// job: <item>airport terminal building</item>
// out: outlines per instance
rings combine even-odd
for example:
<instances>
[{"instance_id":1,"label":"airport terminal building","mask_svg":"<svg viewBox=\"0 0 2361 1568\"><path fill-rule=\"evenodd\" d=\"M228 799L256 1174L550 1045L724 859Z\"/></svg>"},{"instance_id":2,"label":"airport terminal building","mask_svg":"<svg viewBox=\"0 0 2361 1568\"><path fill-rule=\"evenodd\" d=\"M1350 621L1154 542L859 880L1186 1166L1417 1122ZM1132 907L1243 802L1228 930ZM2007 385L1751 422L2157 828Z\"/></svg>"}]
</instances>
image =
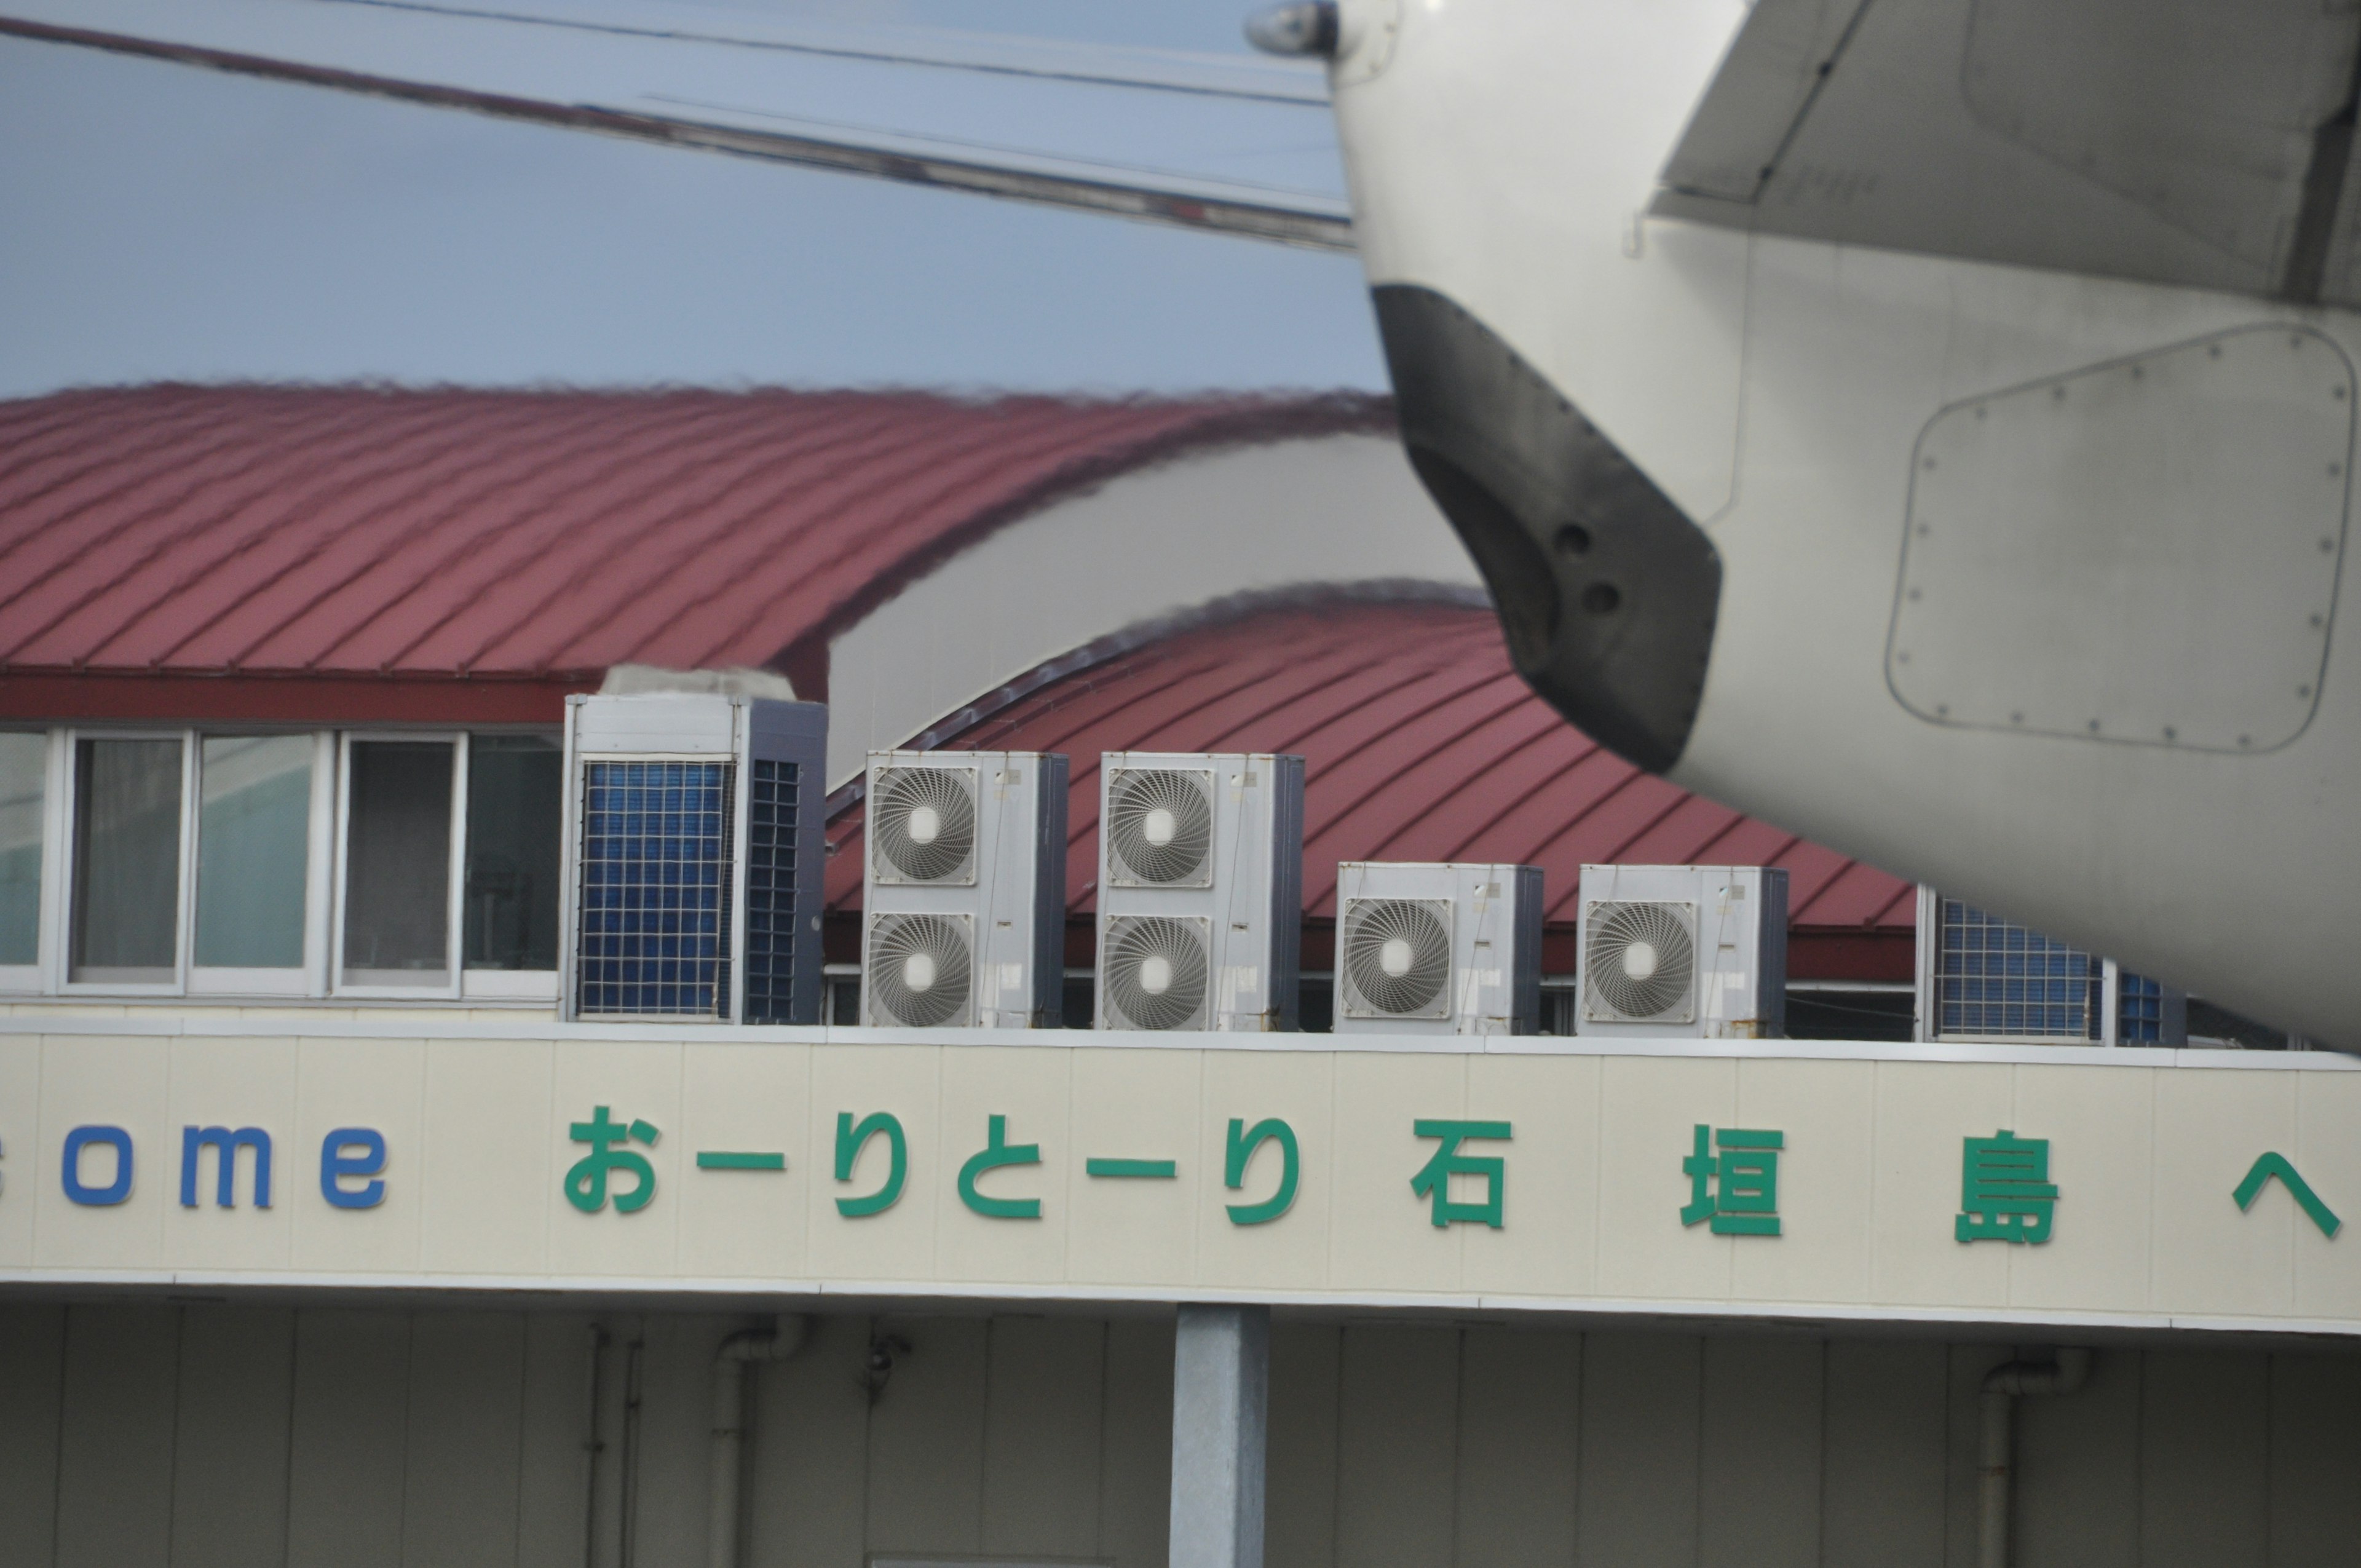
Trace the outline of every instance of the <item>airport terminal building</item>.
<instances>
[{"instance_id":1,"label":"airport terminal building","mask_svg":"<svg viewBox=\"0 0 2361 1568\"><path fill-rule=\"evenodd\" d=\"M1562 722L1514 676L1472 567L1401 459L1384 402L1350 397L1108 401L875 392L604 393L153 387L0 403L0 1560L45 1564L756 1564L821 1568L2361 1563L2361 1064L2218 1015L2138 974L1646 776Z\"/></svg>"}]
</instances>

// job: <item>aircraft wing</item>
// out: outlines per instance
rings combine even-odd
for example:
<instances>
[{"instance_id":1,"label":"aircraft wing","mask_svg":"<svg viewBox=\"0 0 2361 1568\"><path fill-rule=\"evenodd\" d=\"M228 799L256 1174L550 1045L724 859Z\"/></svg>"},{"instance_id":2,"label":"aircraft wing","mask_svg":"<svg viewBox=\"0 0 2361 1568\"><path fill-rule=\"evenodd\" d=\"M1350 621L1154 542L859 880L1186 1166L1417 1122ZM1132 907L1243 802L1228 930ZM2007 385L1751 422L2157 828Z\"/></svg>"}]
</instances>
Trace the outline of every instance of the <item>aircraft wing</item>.
<instances>
[{"instance_id":1,"label":"aircraft wing","mask_svg":"<svg viewBox=\"0 0 2361 1568\"><path fill-rule=\"evenodd\" d=\"M1750 231L2243 292L2300 302L2361 303L2353 139L2360 8L2350 0L1758 0L1664 170L1654 212Z\"/></svg>"},{"instance_id":2,"label":"aircraft wing","mask_svg":"<svg viewBox=\"0 0 2361 1568\"><path fill-rule=\"evenodd\" d=\"M0 33L574 128L1329 249L1353 248L1323 74L1315 64L947 34L797 27L748 9L643 0L0 0Z\"/></svg>"}]
</instances>

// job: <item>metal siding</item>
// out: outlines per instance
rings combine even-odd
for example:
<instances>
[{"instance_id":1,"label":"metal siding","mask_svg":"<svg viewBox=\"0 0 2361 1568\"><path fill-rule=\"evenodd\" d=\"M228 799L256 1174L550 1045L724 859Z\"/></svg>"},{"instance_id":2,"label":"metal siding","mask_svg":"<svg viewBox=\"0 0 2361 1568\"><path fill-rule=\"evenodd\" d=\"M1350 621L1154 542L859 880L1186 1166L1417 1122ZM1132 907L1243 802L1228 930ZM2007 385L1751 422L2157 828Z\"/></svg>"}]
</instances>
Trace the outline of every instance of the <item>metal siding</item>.
<instances>
[{"instance_id":1,"label":"metal siding","mask_svg":"<svg viewBox=\"0 0 2361 1568\"><path fill-rule=\"evenodd\" d=\"M1099 1551L1121 1568L1168 1568L1170 1525L1170 1482L1173 1424L1175 1329L1170 1319L1116 1319L1106 1325L1106 1354L1102 1426Z\"/></svg>"},{"instance_id":2,"label":"metal siding","mask_svg":"<svg viewBox=\"0 0 2361 1568\"><path fill-rule=\"evenodd\" d=\"M1594 1334L1584 1335L1577 1563L1619 1568L1694 1568L1699 1544L1702 1340L1669 1334Z\"/></svg>"},{"instance_id":3,"label":"metal siding","mask_svg":"<svg viewBox=\"0 0 2361 1568\"><path fill-rule=\"evenodd\" d=\"M2140 1556L2144 1568L2262 1568L2268 1559L2269 1376L2267 1358L2259 1354L2213 1350L2150 1352L2145 1356L2140 1441L2142 1452Z\"/></svg>"},{"instance_id":4,"label":"metal siding","mask_svg":"<svg viewBox=\"0 0 2361 1568\"><path fill-rule=\"evenodd\" d=\"M2269 1399L2269 1561L2273 1568L2353 1568L2361 1563L2361 1359L2279 1354L2271 1357Z\"/></svg>"},{"instance_id":5,"label":"metal siding","mask_svg":"<svg viewBox=\"0 0 2361 1568\"><path fill-rule=\"evenodd\" d=\"M302 1313L297 1323L291 1442L287 1548L289 1563L336 1563L341 1568L397 1568L402 1560L411 1320L408 1312L312 1309Z\"/></svg>"},{"instance_id":6,"label":"metal siding","mask_svg":"<svg viewBox=\"0 0 2361 1568\"><path fill-rule=\"evenodd\" d=\"M68 1310L61 1417L58 1427L55 1562L59 1568L121 1568L124 1564L166 1563L170 1556L175 1395L179 1353L179 1310L170 1307L141 1305L80 1305Z\"/></svg>"},{"instance_id":7,"label":"metal siding","mask_svg":"<svg viewBox=\"0 0 2361 1568\"><path fill-rule=\"evenodd\" d=\"M989 1323L978 1318L887 1324L908 1340L913 1349L899 1360L888 1387L872 1411L869 1432L868 1544L871 1551L972 1554L981 1551Z\"/></svg>"},{"instance_id":8,"label":"metal siding","mask_svg":"<svg viewBox=\"0 0 2361 1568\"><path fill-rule=\"evenodd\" d=\"M1822 1498L1822 1561L1827 1568L1889 1568L1894 1563L1938 1563L1943 1559L1948 1444L1946 1422L1948 1365L1943 1345L1922 1343L1839 1342L1827 1347Z\"/></svg>"},{"instance_id":9,"label":"metal siding","mask_svg":"<svg viewBox=\"0 0 2361 1568\"><path fill-rule=\"evenodd\" d=\"M585 1491L591 1455L587 1449L590 1319L574 1313L533 1313L523 1317L523 1369L518 1486L517 1568L577 1568L584 1563Z\"/></svg>"},{"instance_id":10,"label":"metal siding","mask_svg":"<svg viewBox=\"0 0 2361 1568\"><path fill-rule=\"evenodd\" d=\"M1342 1331L1334 1325L1278 1322L1272 1327L1267 1465L1266 1562L1275 1568L1336 1568L1339 1498L1340 1391L1342 1372Z\"/></svg>"},{"instance_id":11,"label":"metal siding","mask_svg":"<svg viewBox=\"0 0 2361 1568\"><path fill-rule=\"evenodd\" d=\"M42 1565L53 1560L67 1307L14 1303L0 1307L0 1562Z\"/></svg>"},{"instance_id":12,"label":"metal siding","mask_svg":"<svg viewBox=\"0 0 2361 1568\"><path fill-rule=\"evenodd\" d=\"M1819 1342L1801 1339L1711 1338L1704 1342L1699 1481L1698 1568L1820 1568L1823 1431L1822 1407L1827 1348Z\"/></svg>"},{"instance_id":13,"label":"metal siding","mask_svg":"<svg viewBox=\"0 0 2361 1568\"><path fill-rule=\"evenodd\" d=\"M1343 1330L1339 1421L1336 1551L1338 1562L1355 1568L1428 1568L1452 1561L1460 1416L1459 1366L1460 1332L1450 1328L1356 1322Z\"/></svg>"},{"instance_id":14,"label":"metal siding","mask_svg":"<svg viewBox=\"0 0 2361 1568\"><path fill-rule=\"evenodd\" d=\"M1579 1441L1581 1338L1570 1333L1473 1324L1462 1331L1453 1563L1470 1565L1569 1563L1575 1553Z\"/></svg>"},{"instance_id":15,"label":"metal siding","mask_svg":"<svg viewBox=\"0 0 2361 1568\"><path fill-rule=\"evenodd\" d=\"M869 1488L867 1440L872 1401L862 1374L873 1322L865 1316L816 1318L804 1346L785 1362L760 1366L750 1406L753 1418L743 1562L751 1568L861 1568L865 1562L866 1497Z\"/></svg>"},{"instance_id":16,"label":"metal siding","mask_svg":"<svg viewBox=\"0 0 2361 1568\"><path fill-rule=\"evenodd\" d=\"M996 1556L1086 1560L1099 1553L1105 1331L1104 1323L1084 1319L1007 1315L994 1318L989 1337L983 1477L982 1540L984 1552Z\"/></svg>"},{"instance_id":17,"label":"metal siding","mask_svg":"<svg viewBox=\"0 0 2361 1568\"><path fill-rule=\"evenodd\" d=\"M170 1561L174 1568L242 1568L282 1561L286 1549L287 1490L295 1314L291 1310L207 1304L182 1308L173 1476Z\"/></svg>"}]
</instances>

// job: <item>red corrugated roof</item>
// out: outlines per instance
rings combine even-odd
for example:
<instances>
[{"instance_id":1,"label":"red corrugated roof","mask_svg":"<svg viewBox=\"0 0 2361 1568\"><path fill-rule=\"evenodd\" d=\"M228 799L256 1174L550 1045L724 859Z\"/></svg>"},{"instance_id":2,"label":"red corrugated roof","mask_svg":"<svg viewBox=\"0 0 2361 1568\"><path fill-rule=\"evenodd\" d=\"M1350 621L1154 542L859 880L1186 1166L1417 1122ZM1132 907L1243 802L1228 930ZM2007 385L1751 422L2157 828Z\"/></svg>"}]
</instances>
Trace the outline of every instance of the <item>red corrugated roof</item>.
<instances>
[{"instance_id":1,"label":"red corrugated roof","mask_svg":"<svg viewBox=\"0 0 2361 1568\"><path fill-rule=\"evenodd\" d=\"M779 665L796 645L840 630L956 550L1014 518L1122 472L1208 445L1390 425L1383 401L1356 396L1172 400L962 399L918 392L515 391L157 386L0 402L0 672L20 694L55 677L104 675L592 682L619 662L681 668Z\"/></svg>"},{"instance_id":2,"label":"red corrugated roof","mask_svg":"<svg viewBox=\"0 0 2361 1568\"><path fill-rule=\"evenodd\" d=\"M933 743L953 749L1062 751L1071 759L1070 912L1092 909L1102 751L1291 751L1306 757L1305 914L1332 919L1340 861L1510 861L1542 866L1553 923L1570 923L1584 862L1768 864L1789 871L1791 923L1800 930L1906 937L1916 921L1913 885L1640 772L1564 722L1512 673L1489 609L1454 603L1342 602L1264 608L1148 640L1095 660L1084 654L996 711L939 727ZM850 806L830 824L830 909L856 909L861 896L861 809Z\"/></svg>"}]
</instances>

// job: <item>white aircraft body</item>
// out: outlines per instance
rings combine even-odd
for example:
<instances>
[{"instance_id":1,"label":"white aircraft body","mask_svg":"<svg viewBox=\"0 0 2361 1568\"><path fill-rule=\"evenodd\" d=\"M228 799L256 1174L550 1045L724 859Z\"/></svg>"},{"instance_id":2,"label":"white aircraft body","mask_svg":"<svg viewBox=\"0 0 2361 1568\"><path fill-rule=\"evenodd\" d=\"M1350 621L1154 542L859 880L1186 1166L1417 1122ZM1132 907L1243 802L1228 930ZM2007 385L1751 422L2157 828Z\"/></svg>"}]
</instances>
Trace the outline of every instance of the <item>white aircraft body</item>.
<instances>
[{"instance_id":1,"label":"white aircraft body","mask_svg":"<svg viewBox=\"0 0 2361 1568\"><path fill-rule=\"evenodd\" d=\"M1514 659L1538 689L1598 739L1688 787L2316 1039L2361 1046L2361 838L2349 782L2361 768L2361 674L2334 635L2350 497L2361 295L2361 172L2351 157L2360 14L2314 0L1356 0L1288 8L1260 36L1323 57L1349 198L1260 185L1220 166L1223 116L1302 113L1324 95L1289 62L1152 60L968 41L930 53L726 27L583 24L583 11L292 0L0 0L0 31L1309 245L1357 247L1372 288L1411 457L1491 582ZM1046 104L1058 93L1126 92L1159 102L1130 159L981 145L951 129L862 131L775 98L808 90L745 63L752 49L841 67L954 71Z\"/></svg>"}]
</instances>

